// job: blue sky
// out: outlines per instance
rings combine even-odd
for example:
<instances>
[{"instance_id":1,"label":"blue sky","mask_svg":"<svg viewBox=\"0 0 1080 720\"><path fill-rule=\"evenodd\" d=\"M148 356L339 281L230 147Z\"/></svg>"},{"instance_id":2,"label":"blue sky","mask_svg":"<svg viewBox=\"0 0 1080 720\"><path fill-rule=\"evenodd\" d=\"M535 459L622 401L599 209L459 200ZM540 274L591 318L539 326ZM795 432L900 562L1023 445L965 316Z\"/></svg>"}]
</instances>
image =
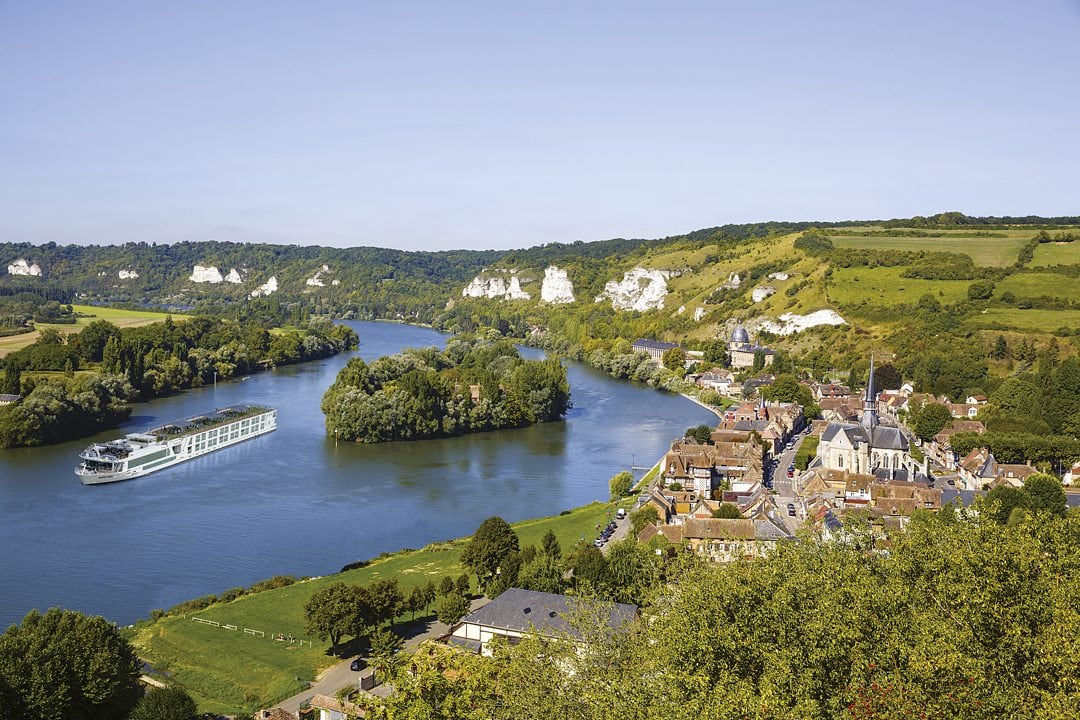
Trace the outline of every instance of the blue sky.
<instances>
[{"instance_id":1,"label":"blue sky","mask_svg":"<svg viewBox=\"0 0 1080 720\"><path fill-rule=\"evenodd\" d=\"M548 242L662 236L730 222L901 217L950 210L979 214L1080 214L1080 1L1011 2L498 2L39 2L0 0L0 241L101 243L216 239L425 249L522 247Z\"/></svg>"}]
</instances>

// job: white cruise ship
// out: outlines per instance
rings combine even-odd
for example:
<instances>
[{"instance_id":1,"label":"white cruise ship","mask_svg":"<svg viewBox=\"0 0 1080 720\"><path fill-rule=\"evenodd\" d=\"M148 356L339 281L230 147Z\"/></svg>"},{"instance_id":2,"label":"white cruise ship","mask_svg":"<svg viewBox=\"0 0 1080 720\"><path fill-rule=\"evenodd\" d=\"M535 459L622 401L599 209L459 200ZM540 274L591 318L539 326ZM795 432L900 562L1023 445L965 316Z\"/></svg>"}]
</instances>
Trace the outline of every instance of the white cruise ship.
<instances>
[{"instance_id":1,"label":"white cruise ship","mask_svg":"<svg viewBox=\"0 0 1080 720\"><path fill-rule=\"evenodd\" d=\"M142 433L131 433L117 440L93 444L79 455L82 462L75 471L83 484L100 484L140 477L176 464L275 430L277 415L276 409L250 405L240 405L218 409L211 413L164 425Z\"/></svg>"}]
</instances>

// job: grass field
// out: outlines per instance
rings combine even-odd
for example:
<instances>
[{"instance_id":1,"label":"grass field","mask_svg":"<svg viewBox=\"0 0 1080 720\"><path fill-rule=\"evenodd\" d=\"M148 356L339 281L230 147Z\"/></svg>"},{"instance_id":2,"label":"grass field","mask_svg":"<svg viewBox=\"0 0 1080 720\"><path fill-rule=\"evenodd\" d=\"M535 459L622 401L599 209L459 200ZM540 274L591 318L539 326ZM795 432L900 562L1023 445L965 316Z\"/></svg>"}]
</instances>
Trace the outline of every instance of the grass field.
<instances>
[{"instance_id":1,"label":"grass field","mask_svg":"<svg viewBox=\"0 0 1080 720\"><path fill-rule=\"evenodd\" d=\"M930 294L942 303L952 303L966 298L970 281L938 280L926 280L900 277L903 267L875 267L835 268L828 293L830 300L841 307L864 301L879 305L896 305L902 303L915 303L923 294Z\"/></svg>"},{"instance_id":2,"label":"grass field","mask_svg":"<svg viewBox=\"0 0 1080 720\"><path fill-rule=\"evenodd\" d=\"M1069 243L1047 243L1038 245L1035 250L1034 257L1030 265L1035 266L1044 266L1080 264L1080 240Z\"/></svg>"},{"instance_id":3,"label":"grass field","mask_svg":"<svg viewBox=\"0 0 1080 720\"><path fill-rule=\"evenodd\" d=\"M1006 277L995 285L994 297L998 298L1006 292L1011 292L1017 297L1035 298L1044 296L1068 298L1073 298L1076 294L1076 287L1080 284L1080 280L1066 276L1053 273L1018 273Z\"/></svg>"},{"instance_id":4,"label":"grass field","mask_svg":"<svg viewBox=\"0 0 1080 720\"><path fill-rule=\"evenodd\" d=\"M111 308L81 305L72 305L75 312L84 315L91 315L95 317L80 317L75 324L37 324L34 332L13 336L0 338L0 359L9 353L33 344L40 335L40 331L46 328L56 328L62 333L78 333L83 327L97 319L104 319L119 327L132 327L146 325L164 320L168 314L148 311L123 310ZM171 315L175 321L186 319L186 315Z\"/></svg>"},{"instance_id":5,"label":"grass field","mask_svg":"<svg viewBox=\"0 0 1080 720\"><path fill-rule=\"evenodd\" d=\"M318 671L337 662L326 654L329 645L314 638L314 647L300 647L269 639L279 633L306 639L303 606L315 591L337 582L365 584L381 578L396 578L405 593L417 585L466 572L458 560L466 540L457 540L395 555L361 568L239 598L231 603L215 605L194 614L201 618L238 626L239 630L225 630L176 615L138 627L133 638L140 656L184 686L196 698L202 711L224 713L247 712L307 688L302 681L314 678ZM549 529L556 533L565 551L581 537L592 538L596 525L614 512L615 505L595 503L560 516L524 521L513 525L523 545L536 544ZM244 626L265 632L265 639L243 633Z\"/></svg>"},{"instance_id":6,"label":"grass field","mask_svg":"<svg viewBox=\"0 0 1080 720\"><path fill-rule=\"evenodd\" d=\"M1003 308L990 308L985 312L967 319L966 324L974 328L990 328L999 326L1029 331L1050 332L1063 327L1080 328L1080 310L1054 310Z\"/></svg>"},{"instance_id":7,"label":"grass field","mask_svg":"<svg viewBox=\"0 0 1080 720\"><path fill-rule=\"evenodd\" d=\"M909 251L949 252L969 255L977 265L1005 267L1016 262L1019 251L1033 234L1033 230L1005 231L1008 237L987 237L973 238L951 237L946 234L934 237L915 237L831 236L832 243L839 248L880 249L891 249Z\"/></svg>"}]
</instances>

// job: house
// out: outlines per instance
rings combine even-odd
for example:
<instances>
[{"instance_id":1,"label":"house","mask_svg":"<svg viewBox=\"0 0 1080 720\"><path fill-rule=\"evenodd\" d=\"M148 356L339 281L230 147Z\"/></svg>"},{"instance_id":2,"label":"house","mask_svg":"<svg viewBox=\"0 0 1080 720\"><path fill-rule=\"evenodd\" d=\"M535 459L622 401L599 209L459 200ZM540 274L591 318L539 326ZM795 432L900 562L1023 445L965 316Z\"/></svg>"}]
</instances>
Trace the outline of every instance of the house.
<instances>
[{"instance_id":1,"label":"house","mask_svg":"<svg viewBox=\"0 0 1080 720\"><path fill-rule=\"evenodd\" d=\"M907 413L910 409L909 405L910 399L908 394L891 391L881 392L877 399L879 412L895 417L901 412Z\"/></svg>"},{"instance_id":2,"label":"house","mask_svg":"<svg viewBox=\"0 0 1080 720\"><path fill-rule=\"evenodd\" d=\"M809 386L815 400L819 401L825 398L845 398L851 396L851 391L849 387L845 385L835 384L825 384L813 383Z\"/></svg>"},{"instance_id":3,"label":"house","mask_svg":"<svg viewBox=\"0 0 1080 720\"><path fill-rule=\"evenodd\" d=\"M951 437L958 433L974 432L981 434L985 432L985 426L981 421L967 420L954 420L949 427L945 428L935 435L931 442L924 446L924 450L934 456L947 470L955 470L957 463L957 457L951 446Z\"/></svg>"},{"instance_id":4,"label":"house","mask_svg":"<svg viewBox=\"0 0 1080 720\"><path fill-rule=\"evenodd\" d=\"M318 720L345 720L362 716L363 710L355 704L346 700L339 700L335 697L319 694L315 694L309 701L311 708L318 711Z\"/></svg>"},{"instance_id":5,"label":"house","mask_svg":"<svg viewBox=\"0 0 1080 720\"><path fill-rule=\"evenodd\" d=\"M631 346L632 352L642 352L646 353L653 359L661 362L666 351L680 347L677 344L673 343L648 339L637 339Z\"/></svg>"},{"instance_id":6,"label":"house","mask_svg":"<svg viewBox=\"0 0 1080 720\"><path fill-rule=\"evenodd\" d=\"M282 708L263 709L254 715L254 720L297 720L297 715Z\"/></svg>"},{"instance_id":7,"label":"house","mask_svg":"<svg viewBox=\"0 0 1080 720\"><path fill-rule=\"evenodd\" d=\"M987 396L980 394L976 395L968 396L965 401L966 404L981 405L987 403Z\"/></svg>"},{"instance_id":8,"label":"house","mask_svg":"<svg viewBox=\"0 0 1080 720\"><path fill-rule=\"evenodd\" d=\"M977 416L980 409L980 404L964 403L952 403L950 402L945 404L954 418L960 418L973 419Z\"/></svg>"},{"instance_id":9,"label":"house","mask_svg":"<svg viewBox=\"0 0 1080 720\"><path fill-rule=\"evenodd\" d=\"M1075 485L1080 485L1080 460L1079 460L1073 464L1069 471L1064 474L1063 479L1063 484L1067 486Z\"/></svg>"},{"instance_id":10,"label":"house","mask_svg":"<svg viewBox=\"0 0 1080 720\"><path fill-rule=\"evenodd\" d=\"M738 326L730 335L728 343L728 349L731 360L731 367L738 369L752 368L755 364L755 356L761 355L764 366L772 365L775 359L775 351L751 342L749 334L744 327Z\"/></svg>"},{"instance_id":11,"label":"house","mask_svg":"<svg viewBox=\"0 0 1080 720\"><path fill-rule=\"evenodd\" d=\"M858 399L850 398L824 398L819 403L822 413L823 419L838 422L847 422L859 419L862 405Z\"/></svg>"},{"instance_id":12,"label":"house","mask_svg":"<svg viewBox=\"0 0 1080 720\"><path fill-rule=\"evenodd\" d=\"M661 533L673 544L682 542L699 555L718 562L729 562L744 558L759 557L766 554L780 542L792 539L788 533L767 519L723 519L709 518L689 518L681 526L669 526L670 530L662 533L664 529L654 526L646 527L638 536L639 542L645 542Z\"/></svg>"},{"instance_id":13,"label":"house","mask_svg":"<svg viewBox=\"0 0 1080 720\"><path fill-rule=\"evenodd\" d=\"M959 462L957 469L958 478L963 482L965 489L977 490L1004 485L1021 488L1024 480L1039 470L1027 464L1008 464L998 463L988 448L975 448L963 459Z\"/></svg>"},{"instance_id":14,"label":"house","mask_svg":"<svg viewBox=\"0 0 1080 720\"><path fill-rule=\"evenodd\" d=\"M567 620L577 613L590 612L596 608L592 601L585 598L514 588L510 588L482 607L463 618L451 631L446 643L480 654L490 656L492 641L503 641L516 645L524 636L533 635L553 639L574 639L580 637L579 631ZM605 620L609 627L616 630L623 629L636 619L638 610L636 605L616 603L604 608Z\"/></svg>"},{"instance_id":15,"label":"house","mask_svg":"<svg viewBox=\"0 0 1080 720\"><path fill-rule=\"evenodd\" d=\"M0 406L10 405L18 402L22 399L21 395L11 394L0 394Z\"/></svg>"},{"instance_id":16,"label":"house","mask_svg":"<svg viewBox=\"0 0 1080 720\"><path fill-rule=\"evenodd\" d=\"M696 383L702 388L714 390L722 394L728 394L734 381L734 376L730 371L722 369L715 368L711 370L703 373L697 378Z\"/></svg>"}]
</instances>

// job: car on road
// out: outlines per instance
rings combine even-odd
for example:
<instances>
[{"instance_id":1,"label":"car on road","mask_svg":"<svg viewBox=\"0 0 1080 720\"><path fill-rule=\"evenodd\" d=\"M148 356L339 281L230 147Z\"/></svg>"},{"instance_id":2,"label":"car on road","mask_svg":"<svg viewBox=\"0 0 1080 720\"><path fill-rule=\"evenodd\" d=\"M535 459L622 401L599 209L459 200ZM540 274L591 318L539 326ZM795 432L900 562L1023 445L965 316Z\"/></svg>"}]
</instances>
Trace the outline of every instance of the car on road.
<instances>
[{"instance_id":1,"label":"car on road","mask_svg":"<svg viewBox=\"0 0 1080 720\"><path fill-rule=\"evenodd\" d=\"M788 479L792 479L794 474L794 470L791 468L789 468L786 474Z\"/></svg>"},{"instance_id":2,"label":"car on road","mask_svg":"<svg viewBox=\"0 0 1080 720\"><path fill-rule=\"evenodd\" d=\"M358 658L352 661L350 665L350 670L354 671L358 671L362 669L363 661Z\"/></svg>"},{"instance_id":3,"label":"car on road","mask_svg":"<svg viewBox=\"0 0 1080 720\"><path fill-rule=\"evenodd\" d=\"M787 508L789 516L796 517L796 512L795 505L792 503L788 503Z\"/></svg>"}]
</instances>

